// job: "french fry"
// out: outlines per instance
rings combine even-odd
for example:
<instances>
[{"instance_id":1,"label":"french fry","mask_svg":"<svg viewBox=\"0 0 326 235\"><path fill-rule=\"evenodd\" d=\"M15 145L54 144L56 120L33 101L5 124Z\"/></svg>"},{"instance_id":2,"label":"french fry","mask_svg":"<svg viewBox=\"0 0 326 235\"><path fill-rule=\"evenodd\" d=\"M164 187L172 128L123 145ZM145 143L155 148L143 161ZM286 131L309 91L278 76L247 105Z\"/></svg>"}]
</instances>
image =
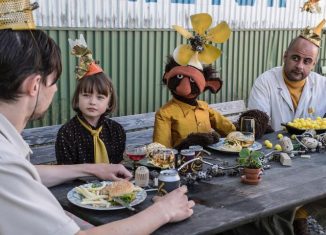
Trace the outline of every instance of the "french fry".
<instances>
[{"instance_id":1,"label":"french fry","mask_svg":"<svg viewBox=\"0 0 326 235\"><path fill-rule=\"evenodd\" d=\"M96 195L90 192L86 189L82 187L76 187L76 191L86 198L89 199L91 199L95 197Z\"/></svg>"},{"instance_id":2,"label":"french fry","mask_svg":"<svg viewBox=\"0 0 326 235\"><path fill-rule=\"evenodd\" d=\"M86 189L92 192L96 192L101 190L107 185L105 184L101 185L103 186L92 188L88 188Z\"/></svg>"},{"instance_id":3,"label":"french fry","mask_svg":"<svg viewBox=\"0 0 326 235\"><path fill-rule=\"evenodd\" d=\"M81 202L82 205L91 205L95 207L99 206L102 207L110 207L111 205L111 203L106 200L104 200L108 198L108 195L99 195L99 191L102 187L94 188L88 188L80 187L76 187L75 189L77 193L78 193L84 197ZM98 189L98 190L94 190L94 189Z\"/></svg>"},{"instance_id":4,"label":"french fry","mask_svg":"<svg viewBox=\"0 0 326 235\"><path fill-rule=\"evenodd\" d=\"M85 199L81 201L81 204L85 205L89 204L94 205L104 205L111 204L107 201L102 199L100 200L85 200Z\"/></svg>"}]
</instances>

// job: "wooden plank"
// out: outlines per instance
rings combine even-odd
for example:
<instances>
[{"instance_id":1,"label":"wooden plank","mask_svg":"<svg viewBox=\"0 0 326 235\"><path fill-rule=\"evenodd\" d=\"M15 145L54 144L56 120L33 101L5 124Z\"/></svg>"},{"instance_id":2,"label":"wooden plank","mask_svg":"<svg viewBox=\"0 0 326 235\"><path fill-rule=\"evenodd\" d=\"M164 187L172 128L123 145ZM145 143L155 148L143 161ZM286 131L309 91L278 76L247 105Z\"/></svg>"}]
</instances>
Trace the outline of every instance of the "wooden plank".
<instances>
[{"instance_id":1,"label":"wooden plank","mask_svg":"<svg viewBox=\"0 0 326 235\"><path fill-rule=\"evenodd\" d=\"M54 125L52 126L40 127L34 128L24 129L22 133L22 135L24 139L30 146L37 145L50 144L55 142L56 136L58 131L61 126L62 125Z\"/></svg>"},{"instance_id":2,"label":"wooden plank","mask_svg":"<svg viewBox=\"0 0 326 235\"><path fill-rule=\"evenodd\" d=\"M238 100L234 101L226 102L221 103L211 104L209 106L221 112L222 114L226 116L234 114L238 114L243 112L247 110L245 105L244 100Z\"/></svg>"},{"instance_id":3,"label":"wooden plank","mask_svg":"<svg viewBox=\"0 0 326 235\"><path fill-rule=\"evenodd\" d=\"M32 146L37 145L53 144L55 142L57 133L61 125L52 125L54 126L39 127L35 128L31 128L23 130L22 135L28 144ZM116 121L122 125L127 133L155 127L154 126L155 112L146 113L126 116L115 117L111 118ZM236 100L238 101L223 102L225 103L210 104L210 108L211 107L220 111L224 115L229 117L232 121L236 121L238 117L242 112L246 110L245 104L243 100Z\"/></svg>"},{"instance_id":4,"label":"wooden plank","mask_svg":"<svg viewBox=\"0 0 326 235\"><path fill-rule=\"evenodd\" d=\"M133 143L142 144L148 144L152 142L153 130L153 128L149 128L151 129L141 130L139 131L126 133L127 138L126 139L126 144L135 144Z\"/></svg>"},{"instance_id":5,"label":"wooden plank","mask_svg":"<svg viewBox=\"0 0 326 235\"><path fill-rule=\"evenodd\" d=\"M155 112L152 112L148 113L138 114L132 115L116 117L111 118L116 121L122 125L126 132L130 132L143 129L152 128L154 125L155 116Z\"/></svg>"},{"instance_id":6,"label":"wooden plank","mask_svg":"<svg viewBox=\"0 0 326 235\"><path fill-rule=\"evenodd\" d=\"M55 152L55 148L54 144L50 145L34 147L32 150L33 152L30 159L31 163L36 165L39 164L55 164L56 162Z\"/></svg>"}]
</instances>

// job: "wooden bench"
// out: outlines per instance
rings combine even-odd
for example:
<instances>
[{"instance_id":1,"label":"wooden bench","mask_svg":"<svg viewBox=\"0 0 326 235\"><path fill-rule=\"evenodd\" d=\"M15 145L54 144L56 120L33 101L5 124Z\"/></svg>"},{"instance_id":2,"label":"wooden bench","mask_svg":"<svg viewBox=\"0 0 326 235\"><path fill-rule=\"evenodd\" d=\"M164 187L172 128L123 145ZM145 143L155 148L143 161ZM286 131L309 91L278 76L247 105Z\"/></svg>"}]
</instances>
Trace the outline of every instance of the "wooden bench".
<instances>
[{"instance_id":1,"label":"wooden bench","mask_svg":"<svg viewBox=\"0 0 326 235\"><path fill-rule=\"evenodd\" d=\"M25 129L22 134L22 135L26 142L30 145L33 152L31 159L32 164L53 164L56 162L55 153L55 142L58 130L62 125L55 125L51 126ZM152 138L155 116L155 112L125 116L115 117L111 118L120 123L125 129L127 138L126 142L127 144L136 143L142 143L146 144L151 142ZM237 120L239 115L247 109L243 100L227 102L214 104L209 105L213 108L220 111L224 115L228 117L233 122Z\"/></svg>"}]
</instances>

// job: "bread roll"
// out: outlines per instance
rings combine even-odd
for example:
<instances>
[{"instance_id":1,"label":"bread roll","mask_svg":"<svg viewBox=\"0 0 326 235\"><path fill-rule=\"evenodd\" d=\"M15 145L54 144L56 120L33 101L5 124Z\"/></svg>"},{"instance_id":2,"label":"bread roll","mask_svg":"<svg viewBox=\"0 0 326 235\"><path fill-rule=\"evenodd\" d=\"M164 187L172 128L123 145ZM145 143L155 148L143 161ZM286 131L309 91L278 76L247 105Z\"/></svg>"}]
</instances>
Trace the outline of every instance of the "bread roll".
<instances>
[{"instance_id":1,"label":"bread roll","mask_svg":"<svg viewBox=\"0 0 326 235\"><path fill-rule=\"evenodd\" d=\"M118 197L127 194L132 193L134 190L134 185L130 182L126 180L123 180L119 181L113 182L101 190L100 194L105 195L109 195L109 197Z\"/></svg>"}]
</instances>

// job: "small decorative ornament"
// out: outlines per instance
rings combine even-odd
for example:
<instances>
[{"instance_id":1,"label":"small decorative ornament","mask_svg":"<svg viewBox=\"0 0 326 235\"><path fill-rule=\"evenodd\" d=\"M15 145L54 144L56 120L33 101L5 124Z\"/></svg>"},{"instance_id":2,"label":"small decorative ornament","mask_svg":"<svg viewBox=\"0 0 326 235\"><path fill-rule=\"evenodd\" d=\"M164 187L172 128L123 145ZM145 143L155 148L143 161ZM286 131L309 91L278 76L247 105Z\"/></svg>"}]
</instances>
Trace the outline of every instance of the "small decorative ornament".
<instances>
[{"instance_id":1,"label":"small decorative ornament","mask_svg":"<svg viewBox=\"0 0 326 235\"><path fill-rule=\"evenodd\" d=\"M213 167L208 168L208 174L209 174L214 177L223 176L225 175L225 172L221 169L220 169L218 165L214 164L216 165L211 166Z\"/></svg>"},{"instance_id":2,"label":"small decorative ornament","mask_svg":"<svg viewBox=\"0 0 326 235\"><path fill-rule=\"evenodd\" d=\"M311 114L313 114L315 111L313 107L309 107L308 109L308 113Z\"/></svg>"},{"instance_id":3,"label":"small decorative ornament","mask_svg":"<svg viewBox=\"0 0 326 235\"><path fill-rule=\"evenodd\" d=\"M240 173L239 169L229 169L227 174L229 175L227 176L236 176L240 174Z\"/></svg>"},{"instance_id":4,"label":"small decorative ornament","mask_svg":"<svg viewBox=\"0 0 326 235\"><path fill-rule=\"evenodd\" d=\"M188 185L192 185L196 182L197 178L197 174L191 173L187 173L185 177L182 177L182 183Z\"/></svg>"},{"instance_id":5,"label":"small decorative ornament","mask_svg":"<svg viewBox=\"0 0 326 235\"><path fill-rule=\"evenodd\" d=\"M79 60L78 67L77 65L75 71L76 75L76 79L78 80L84 77L102 72L104 71L102 69L93 58L92 56L92 52L89 48L88 50L87 44L82 34L80 34L80 38L75 40L69 39L71 38L68 39L71 50L71 54L76 56Z\"/></svg>"},{"instance_id":6,"label":"small decorative ornament","mask_svg":"<svg viewBox=\"0 0 326 235\"><path fill-rule=\"evenodd\" d=\"M284 137L280 140L279 141L281 147L283 152L287 153L291 153L292 150L293 152L294 147L293 149L293 145L292 142L290 138L285 136L286 137Z\"/></svg>"},{"instance_id":7,"label":"small decorative ornament","mask_svg":"<svg viewBox=\"0 0 326 235\"><path fill-rule=\"evenodd\" d=\"M322 145L326 146L326 133L323 134L318 137L318 139L322 144Z\"/></svg>"},{"instance_id":8,"label":"small decorative ornament","mask_svg":"<svg viewBox=\"0 0 326 235\"><path fill-rule=\"evenodd\" d=\"M263 165L263 168L264 170L271 169L271 165L269 164L265 164L267 165Z\"/></svg>"},{"instance_id":9,"label":"small decorative ornament","mask_svg":"<svg viewBox=\"0 0 326 235\"><path fill-rule=\"evenodd\" d=\"M309 0L304 3L303 7L301 7L301 11L305 11L311 13L321 13L321 7L319 3L320 0Z\"/></svg>"},{"instance_id":10,"label":"small decorative ornament","mask_svg":"<svg viewBox=\"0 0 326 235\"><path fill-rule=\"evenodd\" d=\"M199 180L207 180L211 179L211 176L206 172L208 171L199 171L197 174L198 181Z\"/></svg>"},{"instance_id":11,"label":"small decorative ornament","mask_svg":"<svg viewBox=\"0 0 326 235\"><path fill-rule=\"evenodd\" d=\"M315 138L317 134L316 130L312 129L309 129L305 131L302 135L304 137L308 137Z\"/></svg>"},{"instance_id":12,"label":"small decorative ornament","mask_svg":"<svg viewBox=\"0 0 326 235\"><path fill-rule=\"evenodd\" d=\"M149 171L147 167L143 166L139 166L136 170L135 175L135 185L136 185L140 187L147 187L149 183Z\"/></svg>"},{"instance_id":13,"label":"small decorative ornament","mask_svg":"<svg viewBox=\"0 0 326 235\"><path fill-rule=\"evenodd\" d=\"M319 142L315 139L310 137L304 137L301 139L301 143L310 150L315 150L318 146Z\"/></svg>"}]
</instances>

